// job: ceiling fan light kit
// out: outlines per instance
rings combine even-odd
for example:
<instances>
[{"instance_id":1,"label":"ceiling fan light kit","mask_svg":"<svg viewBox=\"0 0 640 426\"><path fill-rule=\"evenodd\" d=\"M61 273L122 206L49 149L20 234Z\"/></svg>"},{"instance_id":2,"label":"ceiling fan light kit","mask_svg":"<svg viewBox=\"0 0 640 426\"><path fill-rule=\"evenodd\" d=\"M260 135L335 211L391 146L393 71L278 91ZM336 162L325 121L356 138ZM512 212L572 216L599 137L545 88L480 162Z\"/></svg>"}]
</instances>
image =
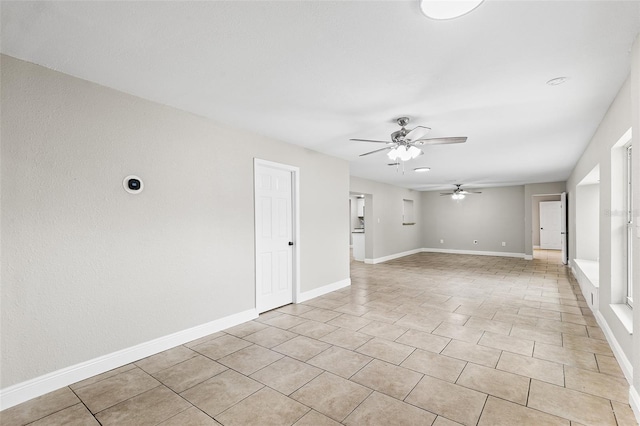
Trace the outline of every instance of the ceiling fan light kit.
<instances>
[{"instance_id":1,"label":"ceiling fan light kit","mask_svg":"<svg viewBox=\"0 0 640 426\"><path fill-rule=\"evenodd\" d=\"M452 192L442 193L439 195L444 196L448 196L450 195L453 200L457 200L458 201L464 199L467 194L480 194L483 192L477 191L473 191L465 190L461 188L462 184L453 184L457 187Z\"/></svg>"},{"instance_id":2,"label":"ceiling fan light kit","mask_svg":"<svg viewBox=\"0 0 640 426\"><path fill-rule=\"evenodd\" d=\"M395 162L405 162L416 158L425 153L418 146L428 145L462 143L466 142L467 137L456 137L424 138L431 129L429 127L419 126L409 130L405 127L410 121L410 117L400 117L395 120L401 128L391 134L390 141L353 138L349 140L354 141L380 143L388 145L382 148L359 155L360 157L388 150L388 158Z\"/></svg>"}]
</instances>

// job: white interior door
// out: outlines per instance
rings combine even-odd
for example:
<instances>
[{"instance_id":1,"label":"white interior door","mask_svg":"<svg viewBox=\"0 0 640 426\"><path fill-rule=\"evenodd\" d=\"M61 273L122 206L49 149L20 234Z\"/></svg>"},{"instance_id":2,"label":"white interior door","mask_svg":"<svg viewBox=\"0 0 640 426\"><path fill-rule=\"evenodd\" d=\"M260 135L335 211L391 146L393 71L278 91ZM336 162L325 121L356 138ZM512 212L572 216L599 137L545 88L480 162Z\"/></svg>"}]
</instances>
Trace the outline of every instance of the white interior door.
<instances>
[{"instance_id":1,"label":"white interior door","mask_svg":"<svg viewBox=\"0 0 640 426\"><path fill-rule=\"evenodd\" d=\"M561 195L561 203L560 207L561 211L561 240L562 260L563 264L568 265L568 245L567 220L568 214L567 205L567 193L563 192Z\"/></svg>"},{"instance_id":2,"label":"white interior door","mask_svg":"<svg viewBox=\"0 0 640 426\"><path fill-rule=\"evenodd\" d=\"M276 166L255 163L255 215L256 249L256 307L259 313L267 311L293 302L293 233L293 212L292 208L293 172Z\"/></svg>"},{"instance_id":3,"label":"white interior door","mask_svg":"<svg viewBox=\"0 0 640 426\"><path fill-rule=\"evenodd\" d=\"M546 201L544 202L540 202L540 249L555 249L559 250L562 248L561 229L561 201Z\"/></svg>"}]
</instances>

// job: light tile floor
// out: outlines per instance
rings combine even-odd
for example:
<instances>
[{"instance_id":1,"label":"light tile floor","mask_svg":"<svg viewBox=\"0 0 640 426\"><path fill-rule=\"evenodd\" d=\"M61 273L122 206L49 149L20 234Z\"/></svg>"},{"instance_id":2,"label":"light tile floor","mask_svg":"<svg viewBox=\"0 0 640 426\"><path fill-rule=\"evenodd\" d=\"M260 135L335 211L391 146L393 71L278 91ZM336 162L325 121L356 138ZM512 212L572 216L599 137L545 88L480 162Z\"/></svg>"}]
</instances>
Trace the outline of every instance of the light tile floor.
<instances>
[{"instance_id":1,"label":"light tile floor","mask_svg":"<svg viewBox=\"0 0 640 426\"><path fill-rule=\"evenodd\" d=\"M291 305L263 314L257 319L66 387L0 413L1 425L315 425L573 425L636 425L628 400L628 385L606 341L566 267L560 264L558 252L536 251L534 261L506 258L422 253L376 265L351 264L352 286L297 305Z\"/></svg>"}]
</instances>

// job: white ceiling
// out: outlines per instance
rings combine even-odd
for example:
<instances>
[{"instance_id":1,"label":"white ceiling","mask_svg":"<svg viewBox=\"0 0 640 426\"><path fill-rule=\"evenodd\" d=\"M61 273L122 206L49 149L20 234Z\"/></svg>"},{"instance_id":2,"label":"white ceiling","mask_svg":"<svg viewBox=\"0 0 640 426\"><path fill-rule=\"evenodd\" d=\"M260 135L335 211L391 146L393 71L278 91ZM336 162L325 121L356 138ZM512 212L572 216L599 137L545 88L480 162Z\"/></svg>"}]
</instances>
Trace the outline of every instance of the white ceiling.
<instances>
[{"instance_id":1,"label":"white ceiling","mask_svg":"<svg viewBox=\"0 0 640 426\"><path fill-rule=\"evenodd\" d=\"M473 12L455 20L435 21L421 15L417 1L354 1L76 2L0 2L2 53L235 126L349 160L352 175L420 190L439 189L456 181L478 187L565 180L630 71L630 48L640 29L640 1L486 1ZM387 139L398 128L393 119L405 115L413 119L409 126L424 125L433 128L429 137L468 136L467 144L426 146L425 155L406 163L406 173L397 172L383 153L360 158L359 154L382 147L373 143L351 142L349 138ZM558 76L570 77L564 85L548 86L544 82ZM430 166L430 173L413 173L413 167Z\"/></svg>"}]
</instances>

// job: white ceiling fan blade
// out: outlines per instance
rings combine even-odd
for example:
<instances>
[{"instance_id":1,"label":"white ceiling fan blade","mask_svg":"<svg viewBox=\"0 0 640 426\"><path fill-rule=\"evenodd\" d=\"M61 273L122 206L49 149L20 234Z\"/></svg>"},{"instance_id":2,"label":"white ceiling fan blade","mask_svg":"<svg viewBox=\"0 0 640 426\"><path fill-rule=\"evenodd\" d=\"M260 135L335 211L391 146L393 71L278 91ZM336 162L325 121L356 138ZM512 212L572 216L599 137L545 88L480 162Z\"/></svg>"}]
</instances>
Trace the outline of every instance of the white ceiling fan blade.
<instances>
[{"instance_id":1,"label":"white ceiling fan blade","mask_svg":"<svg viewBox=\"0 0 640 426\"><path fill-rule=\"evenodd\" d=\"M410 142L411 141L415 141L423 138L430 132L431 128L423 126L417 126L406 134L405 136L405 140Z\"/></svg>"},{"instance_id":2,"label":"white ceiling fan blade","mask_svg":"<svg viewBox=\"0 0 640 426\"><path fill-rule=\"evenodd\" d=\"M392 149L392 147L386 147L384 148L383 148L369 152L362 154L359 155L360 157L365 156L376 153L382 151Z\"/></svg>"},{"instance_id":3,"label":"white ceiling fan blade","mask_svg":"<svg viewBox=\"0 0 640 426\"><path fill-rule=\"evenodd\" d=\"M438 138L420 139L413 142L416 144L425 145L446 144L463 143L467 141L467 137L444 137Z\"/></svg>"},{"instance_id":4,"label":"white ceiling fan blade","mask_svg":"<svg viewBox=\"0 0 640 426\"><path fill-rule=\"evenodd\" d=\"M388 141L371 140L365 139L359 139L353 138L348 140L352 141L371 142L378 143L391 144L394 142Z\"/></svg>"}]
</instances>

